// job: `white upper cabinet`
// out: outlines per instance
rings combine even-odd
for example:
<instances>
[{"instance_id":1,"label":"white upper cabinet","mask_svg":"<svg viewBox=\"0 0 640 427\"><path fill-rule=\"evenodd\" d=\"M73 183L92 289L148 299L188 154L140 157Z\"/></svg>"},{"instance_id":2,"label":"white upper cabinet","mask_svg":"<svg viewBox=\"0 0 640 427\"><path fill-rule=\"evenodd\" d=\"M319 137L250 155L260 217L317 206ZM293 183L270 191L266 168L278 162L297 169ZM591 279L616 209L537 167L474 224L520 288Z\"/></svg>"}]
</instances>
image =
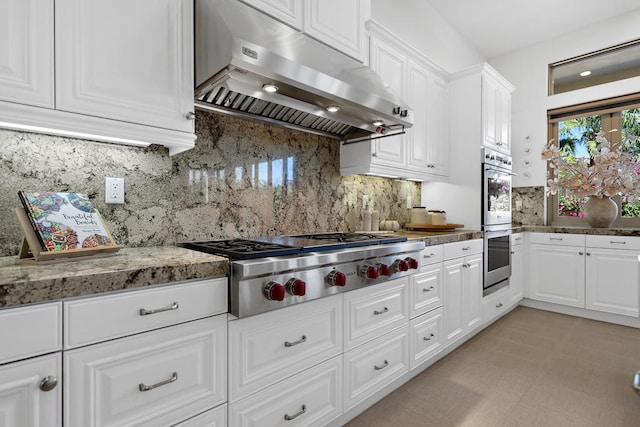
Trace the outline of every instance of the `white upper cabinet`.
<instances>
[{"instance_id":1,"label":"white upper cabinet","mask_svg":"<svg viewBox=\"0 0 640 427\"><path fill-rule=\"evenodd\" d=\"M195 140L193 114L193 3L188 0L141 0L134 2L119 0L104 2L73 0L55 0L46 0L3 0L0 4L0 83L0 120L6 128L135 145L160 144L167 146L172 154L192 148Z\"/></svg>"},{"instance_id":2,"label":"white upper cabinet","mask_svg":"<svg viewBox=\"0 0 640 427\"><path fill-rule=\"evenodd\" d=\"M302 4L302 0L239 0L257 9L298 30L302 30L303 23Z\"/></svg>"},{"instance_id":3,"label":"white upper cabinet","mask_svg":"<svg viewBox=\"0 0 640 427\"><path fill-rule=\"evenodd\" d=\"M56 108L61 110L193 133L193 121L187 118L187 114L193 111L193 66L192 39L184 35L192 32L193 18L191 2L181 0L114 0L107 2L76 0L56 0Z\"/></svg>"},{"instance_id":4,"label":"white upper cabinet","mask_svg":"<svg viewBox=\"0 0 640 427\"><path fill-rule=\"evenodd\" d=\"M53 108L54 103L53 72L53 29L54 23L53 10L53 0L2 0L0 4L0 100L22 103L49 108Z\"/></svg>"},{"instance_id":5,"label":"white upper cabinet","mask_svg":"<svg viewBox=\"0 0 640 427\"><path fill-rule=\"evenodd\" d=\"M450 84L451 94L451 110L459 118L464 118L466 126L456 126L451 128L451 139L471 142L476 141L483 146L497 150L506 154L510 154L511 138L511 94L514 90L513 86L495 70L487 64L484 63L462 71L451 76Z\"/></svg>"},{"instance_id":6,"label":"white upper cabinet","mask_svg":"<svg viewBox=\"0 0 640 427\"><path fill-rule=\"evenodd\" d=\"M371 11L371 0L264 0L239 0L308 35L333 48L362 62L367 62L368 45L365 27L365 22L370 19Z\"/></svg>"},{"instance_id":7,"label":"white upper cabinet","mask_svg":"<svg viewBox=\"0 0 640 427\"><path fill-rule=\"evenodd\" d=\"M391 91L407 102L414 112L414 125L403 134L351 144L343 144L340 150L341 174L369 174L405 178L423 181L447 181L449 174L449 86L447 73L406 43L377 24L371 23L369 27L371 33L370 42L370 66L382 79Z\"/></svg>"}]
</instances>

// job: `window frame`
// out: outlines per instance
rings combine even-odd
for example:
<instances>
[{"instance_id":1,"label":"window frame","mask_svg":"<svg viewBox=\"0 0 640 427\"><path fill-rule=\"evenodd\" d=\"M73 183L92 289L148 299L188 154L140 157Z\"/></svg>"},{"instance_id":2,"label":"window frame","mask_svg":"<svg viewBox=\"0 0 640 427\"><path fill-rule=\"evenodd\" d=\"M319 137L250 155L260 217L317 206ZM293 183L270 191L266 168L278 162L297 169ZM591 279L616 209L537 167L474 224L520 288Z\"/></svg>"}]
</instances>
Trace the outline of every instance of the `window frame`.
<instances>
[{"instance_id":1,"label":"window frame","mask_svg":"<svg viewBox=\"0 0 640 427\"><path fill-rule=\"evenodd\" d=\"M558 122L581 117L597 115L602 115L602 129L606 132L616 128L618 132L607 133L607 138L611 143L613 148L617 148L621 141L621 125L622 111L627 109L640 108L640 92L619 97L601 100L559 108L547 111L548 135L548 140L553 139L557 144L559 140L558 133ZM552 195L545 194L547 207L546 211L547 223L552 226L589 228L590 226L584 218L568 216L559 216L558 211L558 205L559 199L558 194ZM619 214L615 221L611 224L610 228L640 228L640 217L634 218L624 218L620 216L621 210L621 197L617 195L611 199L617 204ZM546 170L549 177L549 166L547 161ZM546 177L545 179L545 191L546 187Z\"/></svg>"}]
</instances>

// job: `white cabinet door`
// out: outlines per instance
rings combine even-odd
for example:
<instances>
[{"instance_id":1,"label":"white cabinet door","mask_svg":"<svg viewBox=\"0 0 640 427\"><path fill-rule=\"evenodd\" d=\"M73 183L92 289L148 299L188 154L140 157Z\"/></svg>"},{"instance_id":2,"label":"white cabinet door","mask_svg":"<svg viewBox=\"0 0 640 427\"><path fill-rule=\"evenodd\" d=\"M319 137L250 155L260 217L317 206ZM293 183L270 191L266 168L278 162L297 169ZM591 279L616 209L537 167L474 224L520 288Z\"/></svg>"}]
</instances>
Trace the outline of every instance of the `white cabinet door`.
<instances>
[{"instance_id":1,"label":"white cabinet door","mask_svg":"<svg viewBox=\"0 0 640 427\"><path fill-rule=\"evenodd\" d=\"M239 0L253 7L298 30L302 30L303 22L303 15L302 11L303 5L303 0Z\"/></svg>"},{"instance_id":2,"label":"white cabinet door","mask_svg":"<svg viewBox=\"0 0 640 427\"><path fill-rule=\"evenodd\" d=\"M431 167L428 163L429 160L430 128L428 101L430 95L430 73L423 67L415 61L409 59L407 66L407 95L406 100L413 110L415 123L411 128L407 130L406 138L407 150L407 168L424 172L429 172Z\"/></svg>"},{"instance_id":3,"label":"white cabinet door","mask_svg":"<svg viewBox=\"0 0 640 427\"><path fill-rule=\"evenodd\" d=\"M342 353L343 343L342 318L343 314L342 295L328 297L278 310L229 322L229 401L234 402L329 358Z\"/></svg>"},{"instance_id":4,"label":"white cabinet door","mask_svg":"<svg viewBox=\"0 0 640 427\"><path fill-rule=\"evenodd\" d=\"M369 19L370 11L370 0L307 0L304 5L304 32L326 44L362 62L366 61L367 42L365 30L365 22Z\"/></svg>"},{"instance_id":5,"label":"white cabinet door","mask_svg":"<svg viewBox=\"0 0 640 427\"><path fill-rule=\"evenodd\" d=\"M475 255L466 257L466 267L464 267L464 295L463 314L467 333L479 327L482 323L483 317L482 309L483 285L483 258L481 253Z\"/></svg>"},{"instance_id":6,"label":"white cabinet door","mask_svg":"<svg viewBox=\"0 0 640 427\"><path fill-rule=\"evenodd\" d=\"M374 37L371 37L371 61L370 66L383 80L388 86L391 91L401 97L405 96L406 90L407 58L392 46ZM396 136L378 139L372 142L371 163L389 166L395 169L404 168L406 164L406 139L404 135Z\"/></svg>"},{"instance_id":7,"label":"white cabinet door","mask_svg":"<svg viewBox=\"0 0 640 427\"><path fill-rule=\"evenodd\" d=\"M77 0L56 0L55 9L56 20L55 33L56 59L56 109L64 111L186 132L193 132L193 120L187 119L187 114L193 111L193 3L188 0L115 0L104 2Z\"/></svg>"},{"instance_id":8,"label":"white cabinet door","mask_svg":"<svg viewBox=\"0 0 640 427\"><path fill-rule=\"evenodd\" d=\"M421 314L425 313L441 306L442 305L443 271L442 263L437 263L426 267L422 267L420 271L411 277L411 308L410 317L413 318Z\"/></svg>"},{"instance_id":9,"label":"white cabinet door","mask_svg":"<svg viewBox=\"0 0 640 427\"><path fill-rule=\"evenodd\" d=\"M507 154L510 154L511 148L511 93L503 87L499 87L497 94L497 123L496 125L498 138L497 143L499 150Z\"/></svg>"},{"instance_id":10,"label":"white cabinet door","mask_svg":"<svg viewBox=\"0 0 640 427\"><path fill-rule=\"evenodd\" d=\"M450 103L449 82L431 73L429 80L429 85L426 98L427 105L428 142L427 173L434 176L448 178L450 174L450 136L449 132L450 120L450 116L449 107Z\"/></svg>"},{"instance_id":11,"label":"white cabinet door","mask_svg":"<svg viewBox=\"0 0 640 427\"><path fill-rule=\"evenodd\" d=\"M584 247L570 246L559 246L539 244L530 244L530 258L531 267L529 276L529 297L532 299L583 308L585 307L585 264Z\"/></svg>"},{"instance_id":12,"label":"white cabinet door","mask_svg":"<svg viewBox=\"0 0 640 427\"><path fill-rule=\"evenodd\" d=\"M482 126L483 144L485 146L505 153L510 155L511 114L511 92L491 76L484 74L482 77Z\"/></svg>"},{"instance_id":13,"label":"white cabinet door","mask_svg":"<svg viewBox=\"0 0 640 427\"><path fill-rule=\"evenodd\" d=\"M511 276L509 279L509 287L511 296L510 301L510 305L518 304L524 295L524 256L522 240L515 240L518 239L522 239L522 234L512 235L511 268Z\"/></svg>"},{"instance_id":14,"label":"white cabinet door","mask_svg":"<svg viewBox=\"0 0 640 427\"><path fill-rule=\"evenodd\" d=\"M615 250L596 248L587 248L586 281L586 308L606 312L638 317L638 286L640 282L638 262L638 251Z\"/></svg>"},{"instance_id":15,"label":"white cabinet door","mask_svg":"<svg viewBox=\"0 0 640 427\"><path fill-rule=\"evenodd\" d=\"M62 427L62 384L61 353L54 354L0 366L0 426L13 427ZM56 386L47 391L42 391L53 384L57 381ZM51 377L44 385L43 382L47 377Z\"/></svg>"},{"instance_id":16,"label":"white cabinet door","mask_svg":"<svg viewBox=\"0 0 640 427\"><path fill-rule=\"evenodd\" d=\"M434 359L434 356L438 354L443 348L442 326L442 308L437 309L413 319L410 324L410 355L411 357L410 366L412 370Z\"/></svg>"},{"instance_id":17,"label":"white cabinet door","mask_svg":"<svg viewBox=\"0 0 640 427\"><path fill-rule=\"evenodd\" d=\"M144 426L173 425L226 402L226 341L227 322L225 314L128 337L64 352L64 425L69 426Z\"/></svg>"},{"instance_id":18,"label":"white cabinet door","mask_svg":"<svg viewBox=\"0 0 640 427\"><path fill-rule=\"evenodd\" d=\"M229 426L236 427L276 427L280 426L311 427L327 425L341 414L343 405L342 390L342 357L336 357L294 376L258 393L234 403L229 406Z\"/></svg>"},{"instance_id":19,"label":"white cabinet door","mask_svg":"<svg viewBox=\"0 0 640 427\"><path fill-rule=\"evenodd\" d=\"M0 4L0 100L26 104L39 107L54 108L54 84L53 80L54 54L53 38L54 30L54 0L3 0Z\"/></svg>"},{"instance_id":20,"label":"white cabinet door","mask_svg":"<svg viewBox=\"0 0 640 427\"><path fill-rule=\"evenodd\" d=\"M408 326L406 325L344 354L345 384L345 412L404 374L409 371L409 345Z\"/></svg>"}]
</instances>

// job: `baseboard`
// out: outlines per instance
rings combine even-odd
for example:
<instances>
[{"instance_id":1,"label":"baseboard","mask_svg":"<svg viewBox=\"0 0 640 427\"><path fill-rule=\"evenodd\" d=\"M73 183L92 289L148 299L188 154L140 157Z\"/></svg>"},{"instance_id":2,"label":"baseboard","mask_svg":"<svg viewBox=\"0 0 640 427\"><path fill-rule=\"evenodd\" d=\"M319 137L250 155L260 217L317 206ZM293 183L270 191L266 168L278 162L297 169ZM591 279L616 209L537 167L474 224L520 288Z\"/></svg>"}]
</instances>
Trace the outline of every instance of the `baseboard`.
<instances>
[{"instance_id":1,"label":"baseboard","mask_svg":"<svg viewBox=\"0 0 640 427\"><path fill-rule=\"evenodd\" d=\"M626 326L637 328L640 328L640 320L639 318L591 310L576 307L566 306L558 304L540 301L525 298L520 301L520 305L527 307L539 309L588 319L611 323Z\"/></svg>"}]
</instances>

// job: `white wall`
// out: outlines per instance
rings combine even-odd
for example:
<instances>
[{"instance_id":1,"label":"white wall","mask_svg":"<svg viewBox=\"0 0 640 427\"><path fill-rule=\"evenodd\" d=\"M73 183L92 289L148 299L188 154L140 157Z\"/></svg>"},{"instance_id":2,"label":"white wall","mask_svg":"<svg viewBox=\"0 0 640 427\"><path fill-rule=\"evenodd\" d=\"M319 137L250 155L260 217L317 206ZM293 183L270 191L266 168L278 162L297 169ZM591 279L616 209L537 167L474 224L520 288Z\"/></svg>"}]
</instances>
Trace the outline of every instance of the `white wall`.
<instances>
[{"instance_id":1,"label":"white wall","mask_svg":"<svg viewBox=\"0 0 640 427\"><path fill-rule=\"evenodd\" d=\"M432 7L427 2L420 0L372 0L371 12L373 19L416 48L447 71L452 73L484 61L484 57L466 40Z\"/></svg>"},{"instance_id":2,"label":"white wall","mask_svg":"<svg viewBox=\"0 0 640 427\"><path fill-rule=\"evenodd\" d=\"M514 170L518 175L514 180L514 186L519 187L544 185L546 172L545 162L540 159L540 152L547 141L547 130L546 113L547 109L616 96L640 91L640 77L547 97L547 82L548 64L635 39L640 38L640 9L633 12L622 15L598 25L570 33L558 38L498 57L489 59L489 63L516 87L512 100L512 154L514 158ZM530 168L523 165L526 160L532 161ZM529 155L524 152L526 146L531 148ZM530 143L525 142L526 136L530 136ZM529 173L531 177L525 178L524 173Z\"/></svg>"}]
</instances>

